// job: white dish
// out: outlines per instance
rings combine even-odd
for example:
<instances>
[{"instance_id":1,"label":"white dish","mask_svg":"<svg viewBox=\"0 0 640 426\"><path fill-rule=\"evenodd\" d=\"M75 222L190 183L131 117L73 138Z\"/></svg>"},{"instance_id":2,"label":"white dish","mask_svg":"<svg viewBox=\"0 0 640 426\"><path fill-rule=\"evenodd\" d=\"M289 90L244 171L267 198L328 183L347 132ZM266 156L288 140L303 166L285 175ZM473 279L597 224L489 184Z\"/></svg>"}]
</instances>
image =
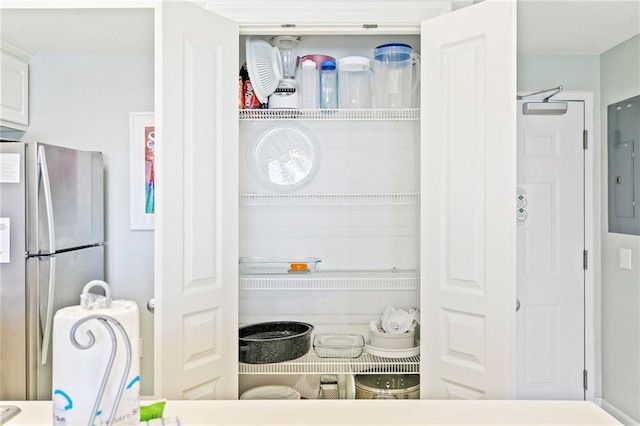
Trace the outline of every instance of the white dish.
<instances>
[{"instance_id":1,"label":"white dish","mask_svg":"<svg viewBox=\"0 0 640 426\"><path fill-rule=\"evenodd\" d=\"M266 385L252 388L244 392L240 397L241 400L264 399L301 399L300 393L294 389L288 386L278 385Z\"/></svg>"},{"instance_id":2,"label":"white dish","mask_svg":"<svg viewBox=\"0 0 640 426\"><path fill-rule=\"evenodd\" d=\"M420 351L420 347L418 346L412 348L402 349L391 349L379 348L373 347L366 343L365 348L366 352L372 355L387 358L405 358L419 355Z\"/></svg>"}]
</instances>

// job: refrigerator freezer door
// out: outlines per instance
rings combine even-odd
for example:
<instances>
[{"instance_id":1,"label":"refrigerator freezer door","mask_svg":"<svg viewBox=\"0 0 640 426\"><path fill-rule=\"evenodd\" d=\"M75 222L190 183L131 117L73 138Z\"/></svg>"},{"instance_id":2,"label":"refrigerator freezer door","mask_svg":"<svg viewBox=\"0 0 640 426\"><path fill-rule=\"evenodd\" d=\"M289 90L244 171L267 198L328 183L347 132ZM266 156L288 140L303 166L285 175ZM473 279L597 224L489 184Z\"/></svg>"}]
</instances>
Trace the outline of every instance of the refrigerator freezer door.
<instances>
[{"instance_id":1,"label":"refrigerator freezer door","mask_svg":"<svg viewBox=\"0 0 640 426\"><path fill-rule=\"evenodd\" d=\"M90 280L104 280L104 246L96 246L70 251L50 256L28 258L28 288L36 293L35 303L29 305L35 307L30 313L30 324L34 324L29 331L29 371L32 372L29 382L34 389L30 389L30 398L45 399L51 399L51 366L52 362L51 347L51 341L46 342L46 351L42 347L45 330L52 325L46 323L49 300L51 258L55 258L55 278L53 288L52 310L51 319L57 310L67 306L79 305L82 289ZM42 358L45 351L46 359Z\"/></svg>"},{"instance_id":2,"label":"refrigerator freezer door","mask_svg":"<svg viewBox=\"0 0 640 426\"><path fill-rule=\"evenodd\" d=\"M29 144L28 151L29 166L28 175L28 189L29 221L28 250L30 254L46 254L66 249L104 242L104 214L103 161L102 154L98 152L81 151L39 143ZM43 175L44 170L49 175Z\"/></svg>"},{"instance_id":3,"label":"refrigerator freezer door","mask_svg":"<svg viewBox=\"0 0 640 426\"><path fill-rule=\"evenodd\" d=\"M21 400L26 398L26 319L25 258L26 243L25 238L26 215L25 210L25 143L4 142L0 143L0 217L10 221L9 234L9 248L3 244L2 250L7 250L10 256L8 263L0 263L0 346L2 352L0 358L0 400Z\"/></svg>"}]
</instances>

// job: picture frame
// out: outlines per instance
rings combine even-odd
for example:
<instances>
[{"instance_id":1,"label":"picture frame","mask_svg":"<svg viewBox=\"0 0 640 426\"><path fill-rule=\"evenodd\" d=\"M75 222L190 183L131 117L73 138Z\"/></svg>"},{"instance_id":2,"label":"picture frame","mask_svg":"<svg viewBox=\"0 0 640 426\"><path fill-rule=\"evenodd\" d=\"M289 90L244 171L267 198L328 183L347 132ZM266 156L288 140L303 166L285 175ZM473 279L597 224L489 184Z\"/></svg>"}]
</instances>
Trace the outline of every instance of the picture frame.
<instances>
[{"instance_id":1,"label":"picture frame","mask_svg":"<svg viewBox=\"0 0 640 426\"><path fill-rule=\"evenodd\" d=\"M155 131L154 116L153 112L129 112L130 145L130 230L154 230L155 199L155 170L154 165Z\"/></svg>"}]
</instances>

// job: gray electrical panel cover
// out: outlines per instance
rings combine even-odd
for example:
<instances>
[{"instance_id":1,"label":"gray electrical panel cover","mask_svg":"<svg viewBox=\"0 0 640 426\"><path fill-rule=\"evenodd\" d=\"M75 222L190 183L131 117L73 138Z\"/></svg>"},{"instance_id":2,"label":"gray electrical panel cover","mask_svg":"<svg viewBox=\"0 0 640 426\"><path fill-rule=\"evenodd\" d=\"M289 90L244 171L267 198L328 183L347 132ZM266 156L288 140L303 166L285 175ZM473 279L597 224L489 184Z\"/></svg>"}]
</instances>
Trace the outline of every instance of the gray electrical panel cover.
<instances>
[{"instance_id":1,"label":"gray electrical panel cover","mask_svg":"<svg viewBox=\"0 0 640 426\"><path fill-rule=\"evenodd\" d=\"M638 203L640 202L640 165L638 161L640 156L636 156L636 150L640 148L640 95L608 106L608 195L608 204L609 232L640 235L640 212Z\"/></svg>"}]
</instances>

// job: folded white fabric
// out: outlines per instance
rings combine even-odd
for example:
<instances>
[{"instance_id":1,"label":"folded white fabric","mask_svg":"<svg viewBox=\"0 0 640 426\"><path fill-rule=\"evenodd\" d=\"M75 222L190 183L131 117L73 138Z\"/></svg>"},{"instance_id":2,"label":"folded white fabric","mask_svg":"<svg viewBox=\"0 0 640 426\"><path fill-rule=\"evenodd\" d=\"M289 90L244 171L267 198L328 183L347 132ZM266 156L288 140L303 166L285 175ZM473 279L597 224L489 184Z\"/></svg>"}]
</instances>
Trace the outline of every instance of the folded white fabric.
<instances>
[{"instance_id":1,"label":"folded white fabric","mask_svg":"<svg viewBox=\"0 0 640 426\"><path fill-rule=\"evenodd\" d=\"M415 308L412 308L410 313L401 309L396 309L392 307L387 307L383 313L380 324L385 333L403 333L411 331L415 328L416 323L415 322L418 317L419 319L419 310Z\"/></svg>"}]
</instances>

